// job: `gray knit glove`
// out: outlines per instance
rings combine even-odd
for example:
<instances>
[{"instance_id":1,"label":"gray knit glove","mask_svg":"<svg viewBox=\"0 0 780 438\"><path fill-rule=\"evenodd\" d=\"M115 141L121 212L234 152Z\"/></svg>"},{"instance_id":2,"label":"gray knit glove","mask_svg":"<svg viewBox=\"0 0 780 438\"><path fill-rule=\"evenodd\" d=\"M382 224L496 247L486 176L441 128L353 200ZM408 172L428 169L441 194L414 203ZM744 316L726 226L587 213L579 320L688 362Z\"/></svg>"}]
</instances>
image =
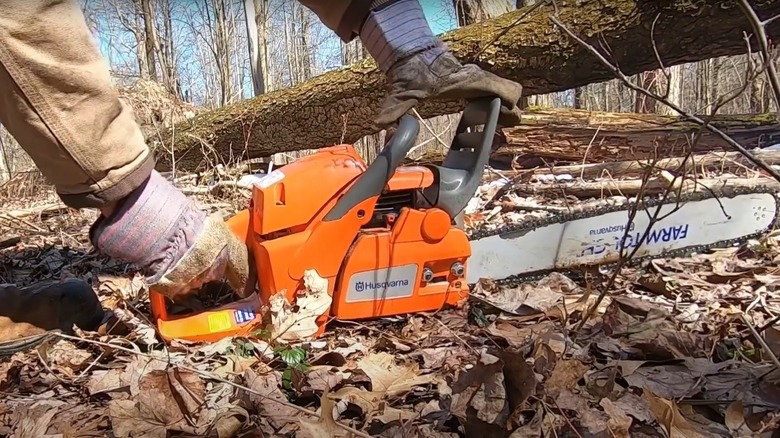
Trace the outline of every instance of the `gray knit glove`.
<instances>
[{"instance_id":1,"label":"gray knit glove","mask_svg":"<svg viewBox=\"0 0 780 438\"><path fill-rule=\"evenodd\" d=\"M153 170L150 178L125 199L109 218L101 218L90 229L90 238L94 246L103 253L122 262L133 263L144 271L149 287L173 299L189 293L212 281L226 280L237 294L244 296L249 269L246 245L229 230L222 219L216 215L208 216L190 199L157 172Z\"/></svg>"}]
</instances>

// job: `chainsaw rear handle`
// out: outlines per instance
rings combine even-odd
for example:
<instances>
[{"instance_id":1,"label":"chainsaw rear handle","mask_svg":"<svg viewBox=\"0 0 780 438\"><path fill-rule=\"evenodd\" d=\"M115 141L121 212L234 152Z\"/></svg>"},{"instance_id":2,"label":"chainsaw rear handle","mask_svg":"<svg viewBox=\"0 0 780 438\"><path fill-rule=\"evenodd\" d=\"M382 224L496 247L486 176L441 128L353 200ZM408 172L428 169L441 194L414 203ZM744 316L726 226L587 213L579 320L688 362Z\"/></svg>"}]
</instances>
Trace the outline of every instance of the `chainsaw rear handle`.
<instances>
[{"instance_id":1,"label":"chainsaw rear handle","mask_svg":"<svg viewBox=\"0 0 780 438\"><path fill-rule=\"evenodd\" d=\"M374 196L380 195L398 167L414 144L419 132L419 122L412 116L407 114L401 118L397 129L380 153L368 168L347 191L325 217L323 221L331 221L340 219L358 204Z\"/></svg>"}]
</instances>

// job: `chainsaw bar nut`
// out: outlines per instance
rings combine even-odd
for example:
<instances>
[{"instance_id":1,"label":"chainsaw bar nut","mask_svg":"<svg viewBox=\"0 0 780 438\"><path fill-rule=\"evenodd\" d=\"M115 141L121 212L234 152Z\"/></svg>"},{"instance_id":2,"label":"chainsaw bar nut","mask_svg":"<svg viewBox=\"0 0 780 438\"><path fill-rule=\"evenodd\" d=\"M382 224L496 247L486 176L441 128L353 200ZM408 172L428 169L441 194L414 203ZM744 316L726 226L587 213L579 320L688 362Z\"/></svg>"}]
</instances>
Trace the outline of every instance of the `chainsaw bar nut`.
<instances>
[{"instance_id":1,"label":"chainsaw bar nut","mask_svg":"<svg viewBox=\"0 0 780 438\"><path fill-rule=\"evenodd\" d=\"M458 277L462 277L464 273L465 269L463 264L460 262L455 262L451 267L451 274L454 276Z\"/></svg>"},{"instance_id":2,"label":"chainsaw bar nut","mask_svg":"<svg viewBox=\"0 0 780 438\"><path fill-rule=\"evenodd\" d=\"M426 267L423 271L423 279L426 283L430 282L433 279L434 275L433 271L430 268Z\"/></svg>"}]
</instances>

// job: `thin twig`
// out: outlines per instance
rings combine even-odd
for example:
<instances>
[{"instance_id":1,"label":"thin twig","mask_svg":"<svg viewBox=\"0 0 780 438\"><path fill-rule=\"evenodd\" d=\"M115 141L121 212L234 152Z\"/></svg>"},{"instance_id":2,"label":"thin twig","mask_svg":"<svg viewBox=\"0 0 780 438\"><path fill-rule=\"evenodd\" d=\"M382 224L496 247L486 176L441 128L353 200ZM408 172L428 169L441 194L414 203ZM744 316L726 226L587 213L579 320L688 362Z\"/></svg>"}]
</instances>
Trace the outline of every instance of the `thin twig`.
<instances>
[{"instance_id":1,"label":"thin twig","mask_svg":"<svg viewBox=\"0 0 780 438\"><path fill-rule=\"evenodd\" d=\"M766 343L762 336L758 333L751 323L747 319L744 313L739 315L743 322L749 329L757 341L761 346L764 350L770 357L777 368L780 369L780 361L774 353Z\"/></svg>"}]
</instances>

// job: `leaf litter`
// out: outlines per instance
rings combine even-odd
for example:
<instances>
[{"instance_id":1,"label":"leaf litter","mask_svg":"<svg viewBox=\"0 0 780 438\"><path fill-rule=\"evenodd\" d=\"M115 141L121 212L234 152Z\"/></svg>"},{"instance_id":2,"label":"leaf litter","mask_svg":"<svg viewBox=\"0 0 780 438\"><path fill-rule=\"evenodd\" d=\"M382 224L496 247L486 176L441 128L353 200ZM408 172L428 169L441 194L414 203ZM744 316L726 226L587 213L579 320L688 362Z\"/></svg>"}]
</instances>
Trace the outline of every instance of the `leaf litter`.
<instances>
[{"instance_id":1,"label":"leaf litter","mask_svg":"<svg viewBox=\"0 0 780 438\"><path fill-rule=\"evenodd\" d=\"M585 280L556 273L514 288L501 288L489 279L482 279L468 300L453 308L408 316L334 323L320 339L306 338L315 329L310 315L330 303L319 278L309 273L303 319L280 294L274 304L270 330L205 344L179 342L163 345L149 322L148 295L137 272L91 251L86 231L94 217L88 212L62 211L30 220L32 232L20 232L15 224L1 224L5 231L22 235L21 242L0 252L2 282L24 285L43 279L79 277L90 281L109 316L98 331L61 335L34 350L0 358L0 436L146 437L199 436L226 438L245 436L347 437L352 436L411 437L678 437L775 436L780 416L780 375L774 363L780 350L778 297L780 246L774 235L738 247L683 258L659 259L638 268L624 268L595 313L580 327L583 317L606 285L603 276ZM468 221L498 221L511 215L546 215L551 210L518 212L494 207L488 199L498 193L494 184L473 201ZM528 198L521 199L524 204L563 208L573 200ZM203 204L226 215L239 205L206 197ZM745 320L763 336L757 340ZM517 195L509 193L507 198L519 204Z\"/></svg>"}]
</instances>

